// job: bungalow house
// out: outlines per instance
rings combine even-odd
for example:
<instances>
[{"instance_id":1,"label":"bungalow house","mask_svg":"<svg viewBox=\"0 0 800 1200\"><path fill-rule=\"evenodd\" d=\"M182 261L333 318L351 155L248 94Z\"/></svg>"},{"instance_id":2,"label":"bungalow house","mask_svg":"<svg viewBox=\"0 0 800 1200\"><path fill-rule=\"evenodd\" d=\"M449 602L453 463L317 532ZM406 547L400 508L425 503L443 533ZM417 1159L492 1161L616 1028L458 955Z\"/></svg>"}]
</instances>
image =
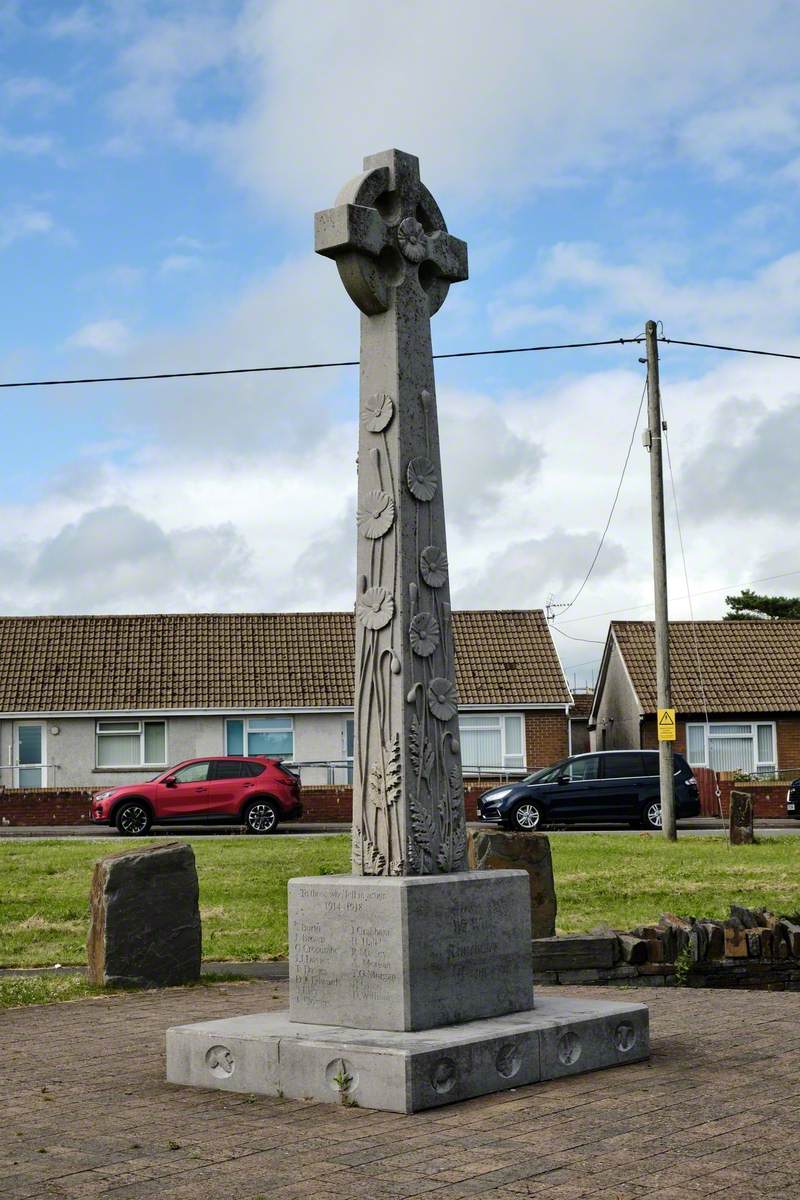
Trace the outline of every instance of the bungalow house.
<instances>
[{"instance_id":1,"label":"bungalow house","mask_svg":"<svg viewBox=\"0 0 800 1200\"><path fill-rule=\"evenodd\" d=\"M176 761L195 756L252 753L272 754L302 765L305 783L347 783L353 750L354 627L352 613L324 613L14 617L0 617L0 783L7 788L93 788L143 780ZM568 753L570 694L542 611L469 611L453 613L464 774L518 773L554 762Z\"/></svg>"},{"instance_id":2,"label":"bungalow house","mask_svg":"<svg viewBox=\"0 0 800 1200\"><path fill-rule=\"evenodd\" d=\"M675 747L693 767L708 767L716 771L768 774L800 767L800 621L730 621L670 622L670 650L673 703L677 710L677 735ZM657 746L656 719L657 710L654 627L652 622L614 621L610 626L601 663L590 721L593 749L651 748Z\"/></svg>"}]
</instances>

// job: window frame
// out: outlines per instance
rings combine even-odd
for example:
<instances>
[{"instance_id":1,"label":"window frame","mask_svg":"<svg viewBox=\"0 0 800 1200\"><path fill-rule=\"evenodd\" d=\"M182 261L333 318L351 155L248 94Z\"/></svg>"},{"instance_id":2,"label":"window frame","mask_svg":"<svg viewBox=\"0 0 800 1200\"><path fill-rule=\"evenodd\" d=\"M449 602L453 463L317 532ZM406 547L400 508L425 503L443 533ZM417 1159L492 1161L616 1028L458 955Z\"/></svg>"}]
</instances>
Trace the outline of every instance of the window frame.
<instances>
[{"instance_id":1,"label":"window frame","mask_svg":"<svg viewBox=\"0 0 800 1200\"><path fill-rule=\"evenodd\" d=\"M169 734L167 718L149 718L129 719L97 718L95 722L95 767L97 771L110 770L147 770L167 767L169 763L168 734ZM137 763L101 763L99 751L102 738L131 736L139 738L139 759ZM164 761L148 761L145 756L146 737L145 733L147 725L162 725L164 730ZM115 725L117 729L100 729L104 725Z\"/></svg>"},{"instance_id":2,"label":"window frame","mask_svg":"<svg viewBox=\"0 0 800 1200\"><path fill-rule=\"evenodd\" d=\"M710 770L710 741L713 736L722 741L727 737L739 739L745 738L747 734L714 734L714 730L727 726L736 725L740 727L749 727L752 746L753 773L759 775L778 771L777 725L775 721L754 719L754 720L736 720L701 722L686 722L686 758L690 767L702 767ZM770 763L759 759L758 750L758 729L763 726L768 727L772 730L772 741L773 759ZM702 731L704 758L702 762L689 758L689 729Z\"/></svg>"},{"instance_id":3,"label":"window frame","mask_svg":"<svg viewBox=\"0 0 800 1200\"><path fill-rule=\"evenodd\" d=\"M293 762L295 757L295 742L296 734L294 716L290 714L266 714L259 716L246 716L225 718L224 725L224 754L220 757L255 757L254 753L249 750L249 733L270 732L289 733L291 737L291 753L287 755L267 755L267 757L276 758L284 762ZM229 746L230 725L234 723L241 723L243 728L242 732L243 742L241 751L230 751ZM271 731L262 729L251 729L251 722L264 723L272 720L288 722L288 728Z\"/></svg>"},{"instance_id":4,"label":"window frame","mask_svg":"<svg viewBox=\"0 0 800 1200\"><path fill-rule=\"evenodd\" d=\"M468 711L459 711L459 736L462 747L462 767L465 777L493 771L524 776L528 773L526 763L526 725L523 712L508 712L487 710L478 712ZM461 726L462 718L485 718L487 723L482 725L471 725L471 729L486 732L497 732L499 723L500 741L500 763L487 765L477 764L467 764L463 760L464 731ZM521 735L521 753L509 755L507 751L508 738L507 740L506 721L511 718L520 721ZM505 761L509 758L521 759L520 765L508 766Z\"/></svg>"}]
</instances>

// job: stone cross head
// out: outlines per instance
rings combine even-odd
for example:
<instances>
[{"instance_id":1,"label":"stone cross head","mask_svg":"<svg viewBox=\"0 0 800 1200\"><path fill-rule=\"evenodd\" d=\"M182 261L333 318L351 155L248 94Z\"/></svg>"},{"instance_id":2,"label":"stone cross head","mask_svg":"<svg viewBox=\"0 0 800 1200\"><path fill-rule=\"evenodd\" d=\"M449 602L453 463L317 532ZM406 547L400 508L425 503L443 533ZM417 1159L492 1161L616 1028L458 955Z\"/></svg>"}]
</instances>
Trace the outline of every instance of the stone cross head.
<instances>
[{"instance_id":1,"label":"stone cross head","mask_svg":"<svg viewBox=\"0 0 800 1200\"><path fill-rule=\"evenodd\" d=\"M347 184L338 195L336 207L315 214L315 251L334 259L347 292L362 312L370 316L385 312L406 300L418 301L420 289L427 301L429 316L437 312L445 300L450 284L468 278L466 243L448 233L444 218L435 200L420 179L418 158L395 149L364 158L365 171Z\"/></svg>"}]
</instances>

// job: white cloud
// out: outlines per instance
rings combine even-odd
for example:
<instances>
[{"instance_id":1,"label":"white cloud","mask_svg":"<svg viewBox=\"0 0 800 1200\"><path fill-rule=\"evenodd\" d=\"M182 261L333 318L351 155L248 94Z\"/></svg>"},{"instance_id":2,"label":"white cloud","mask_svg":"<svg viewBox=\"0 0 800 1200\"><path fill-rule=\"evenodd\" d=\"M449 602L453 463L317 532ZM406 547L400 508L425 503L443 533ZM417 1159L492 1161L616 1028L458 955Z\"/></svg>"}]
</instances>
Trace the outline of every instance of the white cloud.
<instances>
[{"instance_id":1,"label":"white cloud","mask_svg":"<svg viewBox=\"0 0 800 1200\"><path fill-rule=\"evenodd\" d=\"M584 578L599 543L600 531L576 533L557 528L544 536L512 541L488 557L482 569L467 581L454 595L455 605L466 607L534 607L542 605L545 597L555 590L561 597L575 589ZM596 581L613 574L626 563L626 552L621 545L609 539L595 569Z\"/></svg>"},{"instance_id":2,"label":"white cloud","mask_svg":"<svg viewBox=\"0 0 800 1200\"><path fill-rule=\"evenodd\" d=\"M51 37L55 39L74 39L79 40L94 36L98 32L99 26L97 14L93 12L88 5L80 5L71 11L52 16L44 25L44 31Z\"/></svg>"},{"instance_id":3,"label":"white cloud","mask_svg":"<svg viewBox=\"0 0 800 1200\"><path fill-rule=\"evenodd\" d=\"M56 230L55 222L50 214L45 211L23 207L14 207L0 212L0 248L4 248L21 239L33 236L52 235Z\"/></svg>"},{"instance_id":4,"label":"white cloud","mask_svg":"<svg viewBox=\"0 0 800 1200\"><path fill-rule=\"evenodd\" d=\"M85 324L68 338L66 344L71 347L96 351L103 353L118 354L124 351L130 343L130 333L125 323L117 319L105 319Z\"/></svg>"},{"instance_id":5,"label":"white cloud","mask_svg":"<svg viewBox=\"0 0 800 1200\"><path fill-rule=\"evenodd\" d=\"M663 321L667 336L730 341L734 338L755 338L766 348L777 345L779 340L800 338L800 251L791 251L738 276L699 278L694 273L685 281L673 281L666 269L645 260L622 262L611 261L600 247L594 244L561 242L544 251L534 269L508 286L491 307L494 331L540 327L549 324L607 337L610 321L625 322L624 334L635 332L628 325L650 315ZM572 303L548 308L547 301L553 294L574 297Z\"/></svg>"},{"instance_id":6,"label":"white cloud","mask_svg":"<svg viewBox=\"0 0 800 1200\"><path fill-rule=\"evenodd\" d=\"M721 179L731 179L753 168L753 156L758 161L770 156L785 156L800 146L800 87L792 85L765 88L728 107L717 107L696 113L687 119L679 136L680 144L687 154L712 168Z\"/></svg>"},{"instance_id":7,"label":"white cloud","mask_svg":"<svg viewBox=\"0 0 800 1200\"><path fill-rule=\"evenodd\" d=\"M49 79L39 76L15 76L5 79L0 86L0 100L8 106L24 106L27 111L32 107L47 108L64 103L69 99L71 94L69 90Z\"/></svg>"},{"instance_id":8,"label":"white cloud","mask_svg":"<svg viewBox=\"0 0 800 1200\"><path fill-rule=\"evenodd\" d=\"M182 273L196 269L203 261L201 257L197 255L179 254L172 254L165 257L160 264L159 271L163 274L169 274Z\"/></svg>"},{"instance_id":9,"label":"white cloud","mask_svg":"<svg viewBox=\"0 0 800 1200\"><path fill-rule=\"evenodd\" d=\"M39 541L22 541L5 548L4 553L14 562L14 576L5 574L0 585L0 610L20 612L20 597L24 598L24 611L146 611L236 607L251 584L249 551L231 523L168 528L123 504L90 509Z\"/></svg>"},{"instance_id":10,"label":"white cloud","mask_svg":"<svg viewBox=\"0 0 800 1200\"><path fill-rule=\"evenodd\" d=\"M170 14L143 24L120 58L123 81L111 106L121 123L215 154L238 181L293 214L331 201L340 183L359 170L362 154L395 145L420 154L435 193L444 187L464 197L516 203L531 189L583 178L609 166L656 158L675 145L676 130L685 125L683 151L715 169L728 132L721 114L716 129L690 124L697 114L747 79L762 79L765 62L774 76L793 71L800 15L775 0L740 6L720 37L721 3L699 6L683 0L650 11L645 22L635 0L617 0L605 5L579 0L553 7L512 0L490 18L483 0L408 0L401 15L386 6L374 6L363 20L349 3L250 0L237 14ZM193 112L183 96L187 82L223 68L245 89L245 100L235 117L210 120ZM773 84L750 88L751 132L782 133L780 97Z\"/></svg>"},{"instance_id":11,"label":"white cloud","mask_svg":"<svg viewBox=\"0 0 800 1200\"><path fill-rule=\"evenodd\" d=\"M13 134L0 129L0 154L20 155L26 157L36 157L51 154L56 147L53 138L47 134Z\"/></svg>"}]
</instances>

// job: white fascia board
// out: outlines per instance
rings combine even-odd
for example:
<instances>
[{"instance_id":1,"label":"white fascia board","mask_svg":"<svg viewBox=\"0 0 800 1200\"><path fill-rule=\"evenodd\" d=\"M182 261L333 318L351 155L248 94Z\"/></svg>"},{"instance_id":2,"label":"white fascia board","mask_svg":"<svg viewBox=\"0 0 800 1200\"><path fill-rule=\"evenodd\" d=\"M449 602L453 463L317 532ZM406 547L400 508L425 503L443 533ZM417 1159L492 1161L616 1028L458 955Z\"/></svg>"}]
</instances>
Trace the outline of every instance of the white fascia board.
<instances>
[{"instance_id":1,"label":"white fascia board","mask_svg":"<svg viewBox=\"0 0 800 1200\"><path fill-rule=\"evenodd\" d=\"M305 706L274 706L255 708L176 708L146 709L142 708L99 710L48 710L0 713L0 720L17 720L71 718L132 718L143 719L182 716L220 716L231 717L246 716L322 714L353 714L353 706ZM569 706L563 702L539 703L521 703L503 704L459 704L459 711L562 711L568 714Z\"/></svg>"},{"instance_id":2,"label":"white fascia board","mask_svg":"<svg viewBox=\"0 0 800 1200\"><path fill-rule=\"evenodd\" d=\"M193 717L220 716L230 717L297 714L344 714L353 712L353 707L311 707L284 706L264 708L177 708L147 709L141 708L101 710L60 710L30 711L14 713L0 713L0 719L20 720L35 719L78 718L131 718L144 719L181 716Z\"/></svg>"}]
</instances>

